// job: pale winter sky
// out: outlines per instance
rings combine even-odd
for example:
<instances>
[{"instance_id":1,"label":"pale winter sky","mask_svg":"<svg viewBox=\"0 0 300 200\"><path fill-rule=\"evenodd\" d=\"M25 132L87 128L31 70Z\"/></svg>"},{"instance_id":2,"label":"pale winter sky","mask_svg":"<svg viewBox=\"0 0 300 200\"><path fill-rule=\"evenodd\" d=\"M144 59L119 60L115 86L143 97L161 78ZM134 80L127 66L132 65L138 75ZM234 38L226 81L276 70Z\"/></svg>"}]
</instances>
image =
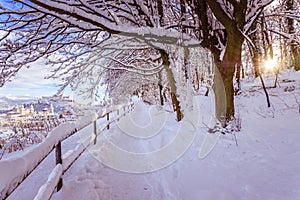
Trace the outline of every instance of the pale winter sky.
<instances>
[{"instance_id":1,"label":"pale winter sky","mask_svg":"<svg viewBox=\"0 0 300 200\"><path fill-rule=\"evenodd\" d=\"M30 96L34 97L49 96L55 94L58 88L57 85L58 80L48 79L44 79L44 77L50 75L50 70L42 61L38 61L33 63L30 68L22 68L17 75L12 81L5 84L0 90L0 96Z\"/></svg>"}]
</instances>

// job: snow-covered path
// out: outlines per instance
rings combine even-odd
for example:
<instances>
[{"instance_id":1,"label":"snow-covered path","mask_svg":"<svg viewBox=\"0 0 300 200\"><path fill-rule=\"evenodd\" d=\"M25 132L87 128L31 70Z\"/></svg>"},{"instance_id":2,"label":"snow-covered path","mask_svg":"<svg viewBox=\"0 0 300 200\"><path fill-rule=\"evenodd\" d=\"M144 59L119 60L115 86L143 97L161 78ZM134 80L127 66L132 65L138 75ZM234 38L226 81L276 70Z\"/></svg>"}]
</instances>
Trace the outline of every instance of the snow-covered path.
<instances>
[{"instance_id":1,"label":"snow-covered path","mask_svg":"<svg viewBox=\"0 0 300 200\"><path fill-rule=\"evenodd\" d=\"M141 174L132 174L116 171L102 164L89 153L85 153L70 170L64 176L64 185L63 190L59 193L54 195L52 199L128 199L132 200L145 199L245 199L300 199L300 176L297 172L299 167L299 162L300 148L298 144L299 138L299 134L295 132L288 135L287 137L294 137L286 140L279 139L277 143L272 143L261 140L249 135L251 133L236 137L240 146L236 147L234 142L226 136L222 137L212 153L206 158L201 160L196 156L198 152L201 136L197 138L194 144L184 156L179 161L168 167L156 172Z\"/></svg>"},{"instance_id":2,"label":"snow-covered path","mask_svg":"<svg viewBox=\"0 0 300 200\"><path fill-rule=\"evenodd\" d=\"M252 107L260 108L266 103L260 99L261 95L250 100L257 104L248 104L249 98L245 97L238 99L240 108L250 107L246 109L240 109L243 121L241 132L236 133L237 145L232 134L221 135L217 144L211 153L203 159L199 159L199 150L207 132L207 128L200 122L195 140L188 150L177 161L162 169L152 172L137 174L124 172L105 166L95 155L100 152L103 144L94 146L82 155L64 176L64 187L61 191L53 195L52 200L90 199L133 200L148 199L153 200L162 199L173 200L226 199L277 200L291 199L295 200L300 199L300 175L299 171L300 157L300 136L299 132L300 126L299 122L300 114L291 109L283 112L280 106L273 110L275 117L261 116L261 112L268 114L270 110L252 109ZM178 128L174 120L174 116L168 115L166 123L160 133L152 138L141 140L127 136L117 126L113 126L110 131L104 133L114 144L129 151L142 152L149 152L164 145L174 137ZM136 122L145 125L149 121L147 113L148 106L136 101L134 114ZM199 96L200 108L204 109L203 113L209 113L208 108L211 101ZM208 124L209 120L203 116L200 121Z\"/></svg>"}]
</instances>

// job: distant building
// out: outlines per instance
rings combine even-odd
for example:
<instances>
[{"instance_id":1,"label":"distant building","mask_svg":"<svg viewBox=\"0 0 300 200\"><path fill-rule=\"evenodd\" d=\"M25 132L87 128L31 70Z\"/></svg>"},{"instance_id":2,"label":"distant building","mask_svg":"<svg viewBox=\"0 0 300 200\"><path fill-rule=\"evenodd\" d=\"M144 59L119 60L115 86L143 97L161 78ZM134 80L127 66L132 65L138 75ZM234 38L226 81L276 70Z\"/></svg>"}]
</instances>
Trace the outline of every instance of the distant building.
<instances>
[{"instance_id":1,"label":"distant building","mask_svg":"<svg viewBox=\"0 0 300 200\"><path fill-rule=\"evenodd\" d=\"M13 110L9 112L6 114L8 118L12 118L19 117L21 114L20 107L17 105L16 105Z\"/></svg>"},{"instance_id":2,"label":"distant building","mask_svg":"<svg viewBox=\"0 0 300 200\"><path fill-rule=\"evenodd\" d=\"M24 118L28 119L32 118L47 117L53 117L55 114L53 105L51 104L49 108L45 107L42 111L38 112L36 112L33 105L31 104L29 108L25 108L23 104L20 108L20 106L16 105L14 109L6 114L6 117L13 121L17 120L18 121L24 120Z\"/></svg>"},{"instance_id":3,"label":"distant building","mask_svg":"<svg viewBox=\"0 0 300 200\"><path fill-rule=\"evenodd\" d=\"M48 116L54 116L55 115L54 110L54 108L52 104L51 103L49 108L45 107L42 111L37 114L40 116L45 116L43 117Z\"/></svg>"}]
</instances>

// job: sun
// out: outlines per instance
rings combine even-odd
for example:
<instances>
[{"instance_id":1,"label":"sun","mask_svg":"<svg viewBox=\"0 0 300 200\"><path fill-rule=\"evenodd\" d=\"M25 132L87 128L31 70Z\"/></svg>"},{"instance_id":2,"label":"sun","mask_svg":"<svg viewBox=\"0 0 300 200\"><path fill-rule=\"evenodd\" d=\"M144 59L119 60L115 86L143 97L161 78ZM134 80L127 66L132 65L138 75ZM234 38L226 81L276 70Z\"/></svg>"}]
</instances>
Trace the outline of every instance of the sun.
<instances>
[{"instance_id":1,"label":"sun","mask_svg":"<svg viewBox=\"0 0 300 200\"><path fill-rule=\"evenodd\" d=\"M277 63L275 63L277 62L273 59L270 58L266 60L265 63L265 69L270 70L274 69L275 68Z\"/></svg>"}]
</instances>

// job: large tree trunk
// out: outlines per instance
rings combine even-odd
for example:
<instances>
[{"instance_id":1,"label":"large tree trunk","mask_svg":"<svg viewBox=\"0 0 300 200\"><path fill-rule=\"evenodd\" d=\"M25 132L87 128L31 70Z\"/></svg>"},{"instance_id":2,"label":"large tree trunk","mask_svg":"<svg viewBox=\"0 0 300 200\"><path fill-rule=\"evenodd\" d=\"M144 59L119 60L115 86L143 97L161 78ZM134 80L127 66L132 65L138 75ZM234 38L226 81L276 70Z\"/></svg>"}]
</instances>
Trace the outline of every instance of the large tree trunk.
<instances>
[{"instance_id":1,"label":"large tree trunk","mask_svg":"<svg viewBox=\"0 0 300 200\"><path fill-rule=\"evenodd\" d=\"M227 105L225 89L223 80L219 70L221 68L221 62L216 62L214 77L213 90L214 90L215 98L215 114L217 119L221 122L223 127L227 125L225 123L226 113L226 109Z\"/></svg>"},{"instance_id":2,"label":"large tree trunk","mask_svg":"<svg viewBox=\"0 0 300 200\"><path fill-rule=\"evenodd\" d=\"M234 109L234 93L233 80L235 68L234 67L234 63L232 63L227 57L227 60L222 62L218 65L217 64L218 70L220 72L215 72L216 74L215 78L218 78L219 80L214 79L216 81L218 85L217 90L215 90L216 104L216 116L222 123L224 127L226 124L234 115L235 110ZM221 92L220 89L224 89L225 94ZM223 83L223 88L219 85ZM224 108L225 105L225 110Z\"/></svg>"},{"instance_id":3,"label":"large tree trunk","mask_svg":"<svg viewBox=\"0 0 300 200\"><path fill-rule=\"evenodd\" d=\"M176 113L178 122L179 121L181 121L183 117L183 115L181 111L180 102L178 101L177 94L177 89L173 73L170 67L170 63L168 55L164 50L158 50L160 51L163 62L164 68L166 70L168 81L170 86L170 90L173 108Z\"/></svg>"},{"instance_id":4,"label":"large tree trunk","mask_svg":"<svg viewBox=\"0 0 300 200\"><path fill-rule=\"evenodd\" d=\"M213 86L215 94L215 99L216 115L217 119L221 122L223 127L225 127L228 121L229 121L233 118L235 113L234 98L234 92L233 81L235 70L236 65L241 62L241 50L243 41L243 37L240 35L233 35L228 37L226 50L223 58L221 62L216 62L215 74L214 79L214 86Z\"/></svg>"}]
</instances>

